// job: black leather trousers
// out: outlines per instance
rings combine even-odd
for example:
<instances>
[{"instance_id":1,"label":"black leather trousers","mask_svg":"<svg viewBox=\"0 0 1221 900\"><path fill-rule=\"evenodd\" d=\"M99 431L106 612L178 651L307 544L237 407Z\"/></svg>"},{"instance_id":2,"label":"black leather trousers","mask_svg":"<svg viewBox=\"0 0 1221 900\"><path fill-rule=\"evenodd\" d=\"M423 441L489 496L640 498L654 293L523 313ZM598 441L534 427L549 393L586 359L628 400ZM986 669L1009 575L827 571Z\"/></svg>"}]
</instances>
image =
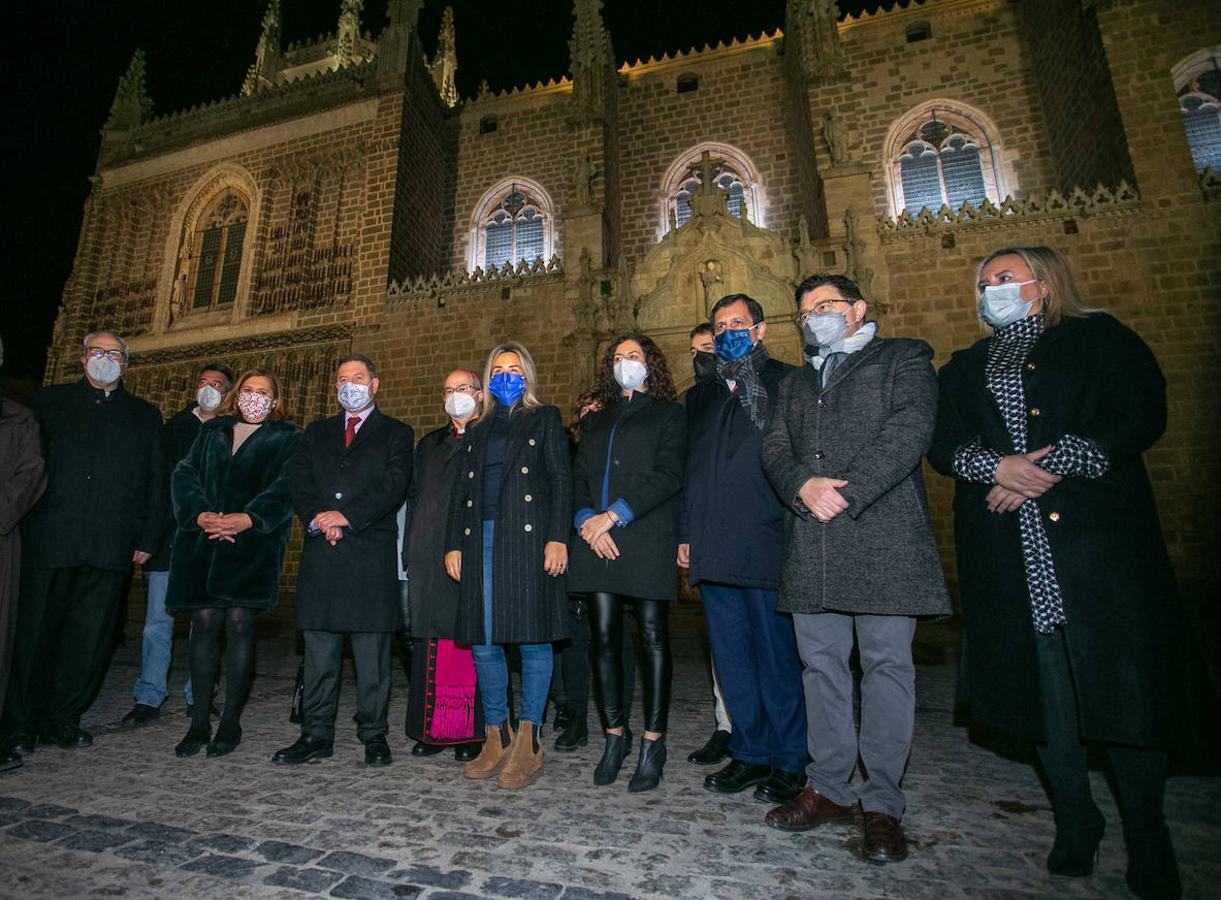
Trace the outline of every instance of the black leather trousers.
<instances>
[{"instance_id":1,"label":"black leather trousers","mask_svg":"<svg viewBox=\"0 0 1221 900\"><path fill-rule=\"evenodd\" d=\"M637 599L610 593L598 592L590 596L593 668L603 717L608 729L626 726L623 697L622 647L624 602L634 604L642 647L642 671L645 731L666 732L673 662L670 648L668 621L669 605L667 601Z\"/></svg>"}]
</instances>

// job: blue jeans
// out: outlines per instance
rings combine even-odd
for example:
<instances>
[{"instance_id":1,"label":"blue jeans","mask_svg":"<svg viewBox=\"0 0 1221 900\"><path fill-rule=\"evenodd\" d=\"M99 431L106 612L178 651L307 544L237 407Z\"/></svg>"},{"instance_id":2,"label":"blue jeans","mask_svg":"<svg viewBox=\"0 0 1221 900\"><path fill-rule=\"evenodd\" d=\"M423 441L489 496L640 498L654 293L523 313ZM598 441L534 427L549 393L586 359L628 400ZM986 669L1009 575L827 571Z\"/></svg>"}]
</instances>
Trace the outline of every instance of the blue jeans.
<instances>
[{"instance_id":1,"label":"blue jeans","mask_svg":"<svg viewBox=\"0 0 1221 900\"><path fill-rule=\"evenodd\" d=\"M485 643L471 647L487 726L497 726L508 720L508 702L509 672L504 647L491 643L493 617L492 596L492 557L494 521L484 521L483 526L483 606ZM537 725L541 723L551 679L553 666L553 649L550 643L523 644L518 644L522 666L522 699L521 720L531 722Z\"/></svg>"},{"instance_id":2,"label":"blue jeans","mask_svg":"<svg viewBox=\"0 0 1221 900\"><path fill-rule=\"evenodd\" d=\"M166 571L149 572L148 580L146 616L143 633L141 674L133 689L133 696L136 703L159 708L167 697L167 678L171 662L174 620L165 605L170 573ZM189 676L184 691L187 704L192 704L191 682Z\"/></svg>"}]
</instances>

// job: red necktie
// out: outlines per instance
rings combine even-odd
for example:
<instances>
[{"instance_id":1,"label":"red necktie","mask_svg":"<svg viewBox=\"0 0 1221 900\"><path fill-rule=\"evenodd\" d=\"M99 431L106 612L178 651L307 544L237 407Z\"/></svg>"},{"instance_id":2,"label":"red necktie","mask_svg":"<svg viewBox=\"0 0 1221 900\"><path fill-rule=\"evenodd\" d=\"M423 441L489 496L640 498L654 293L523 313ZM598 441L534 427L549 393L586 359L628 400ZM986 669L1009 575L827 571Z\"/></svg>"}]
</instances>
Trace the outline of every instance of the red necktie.
<instances>
[{"instance_id":1,"label":"red necktie","mask_svg":"<svg viewBox=\"0 0 1221 900\"><path fill-rule=\"evenodd\" d=\"M361 421L358 417L352 416L347 421L345 435L345 448L350 446L356 435L357 427Z\"/></svg>"}]
</instances>

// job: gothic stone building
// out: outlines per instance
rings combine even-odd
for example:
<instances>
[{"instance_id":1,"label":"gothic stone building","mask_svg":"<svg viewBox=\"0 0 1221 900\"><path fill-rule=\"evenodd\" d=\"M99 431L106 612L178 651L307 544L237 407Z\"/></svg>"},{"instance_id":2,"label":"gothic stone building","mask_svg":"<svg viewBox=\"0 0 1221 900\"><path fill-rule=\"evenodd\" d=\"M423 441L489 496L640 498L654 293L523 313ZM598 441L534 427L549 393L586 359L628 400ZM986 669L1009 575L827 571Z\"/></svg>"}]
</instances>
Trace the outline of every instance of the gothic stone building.
<instances>
[{"instance_id":1,"label":"gothic stone building","mask_svg":"<svg viewBox=\"0 0 1221 900\"><path fill-rule=\"evenodd\" d=\"M522 338L537 357L543 399L565 406L591 380L595 353L617 331L636 326L659 340L684 388L691 380L686 334L721 295L742 290L759 299L774 322L767 338L775 356L800 360L790 292L799 278L816 271L847 272L873 297L884 333L931 341L939 360L980 337L972 282L975 263L1002 245L1048 243L1071 259L1089 301L1113 312L1149 341L1169 379L1170 428L1148 457L1174 562L1196 597L1216 588L1217 488L1219 291L1218 189L1221 16L1211 0L916 0L858 16L840 16L833 0L791 0L775 32L630 63L616 57L596 0L575 0L569 71L544 83L458 100L452 17L446 15L436 54L427 60L416 31L419 0L389 0L388 26L374 37L362 29L362 0L342 0L336 34L312 43L282 45L280 1L270 0L252 65L239 95L154 118L139 54L117 90L49 354L47 381L77 378L80 338L95 326L118 329L132 344L128 386L170 413L187 401L193 367L206 358L269 367L283 377L295 418L302 423L335 411L332 382L336 359L349 350L365 351L381 365L383 408L425 431L441 423L440 381L456 365L479 369L487 349L500 339ZM928 476L946 572L954 573L948 482Z\"/></svg>"}]
</instances>

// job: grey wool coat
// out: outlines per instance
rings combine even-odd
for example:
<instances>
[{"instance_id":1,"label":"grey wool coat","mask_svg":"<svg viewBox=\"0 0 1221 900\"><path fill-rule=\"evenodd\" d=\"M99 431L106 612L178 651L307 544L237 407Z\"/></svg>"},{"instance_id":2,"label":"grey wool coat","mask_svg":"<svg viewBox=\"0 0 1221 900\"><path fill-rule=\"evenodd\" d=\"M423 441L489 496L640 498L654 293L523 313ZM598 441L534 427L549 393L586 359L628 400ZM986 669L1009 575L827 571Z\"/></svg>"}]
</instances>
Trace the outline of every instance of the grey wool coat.
<instances>
[{"instance_id":1,"label":"grey wool coat","mask_svg":"<svg viewBox=\"0 0 1221 900\"><path fill-rule=\"evenodd\" d=\"M778 609L806 614L830 611L859 614L934 616L951 613L951 604L932 531L920 463L932 439L937 410L937 380L931 365L932 350L924 341L876 338L841 362L823 387L817 370L808 364L784 381L762 444L761 460L764 471L789 511ZM828 523L819 522L797 496L804 483L814 475L847 480L839 490L849 507Z\"/></svg>"}]
</instances>

